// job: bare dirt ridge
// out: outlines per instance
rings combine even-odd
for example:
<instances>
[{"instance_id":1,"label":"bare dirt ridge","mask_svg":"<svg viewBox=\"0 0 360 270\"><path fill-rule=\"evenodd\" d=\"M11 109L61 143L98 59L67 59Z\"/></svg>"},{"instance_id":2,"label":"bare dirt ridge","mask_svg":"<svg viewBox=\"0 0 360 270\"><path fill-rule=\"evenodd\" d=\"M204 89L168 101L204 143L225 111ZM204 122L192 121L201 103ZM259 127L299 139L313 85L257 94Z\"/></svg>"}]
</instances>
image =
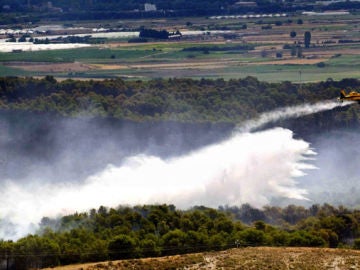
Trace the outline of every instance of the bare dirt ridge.
<instances>
[{"instance_id":1,"label":"bare dirt ridge","mask_svg":"<svg viewBox=\"0 0 360 270\"><path fill-rule=\"evenodd\" d=\"M237 269L241 270L260 269L296 270L323 269L343 270L360 269L360 251L356 250L342 249L316 248L273 247L248 247L246 248L236 248L223 251L180 255L152 258L112 261L97 263L82 264L53 268L58 270L86 270L111 269L115 270L132 269L183 269L189 270L202 269L206 270L219 269Z\"/></svg>"}]
</instances>

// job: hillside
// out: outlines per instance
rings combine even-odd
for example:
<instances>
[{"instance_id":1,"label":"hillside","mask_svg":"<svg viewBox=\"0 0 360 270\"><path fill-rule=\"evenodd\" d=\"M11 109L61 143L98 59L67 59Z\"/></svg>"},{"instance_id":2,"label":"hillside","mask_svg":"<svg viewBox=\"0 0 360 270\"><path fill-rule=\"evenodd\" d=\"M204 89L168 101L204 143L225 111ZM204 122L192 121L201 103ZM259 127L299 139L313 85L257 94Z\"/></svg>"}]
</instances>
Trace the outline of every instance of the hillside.
<instances>
[{"instance_id":1,"label":"hillside","mask_svg":"<svg viewBox=\"0 0 360 270\"><path fill-rule=\"evenodd\" d=\"M29 111L41 113L47 113L71 117L80 116L103 117L111 117L117 119L136 121L169 121L195 123L216 122L237 124L255 117L260 113L280 107L306 103L311 103L322 100L336 99L341 89L351 90L360 87L360 81L353 79L346 79L339 81L329 81L317 83L297 84L288 82L276 83L262 82L253 77L248 77L244 79L234 79L227 81L223 79L212 80L208 79L195 80L189 79L158 79L147 81L125 81L121 79L115 79L99 81L77 81L73 80L57 81L51 75L41 79L8 77L0 78L0 109L7 111ZM319 115L313 117L320 117L316 122L315 127L344 126L357 126L358 122L356 107L337 114L337 118L331 115ZM304 129L309 130L309 121Z\"/></svg>"},{"instance_id":2,"label":"hillside","mask_svg":"<svg viewBox=\"0 0 360 270\"><path fill-rule=\"evenodd\" d=\"M235 240L243 246L255 246L360 247L360 214L358 210L315 204L334 202L334 198L357 198L359 155L352 145L343 142L358 141L358 104L340 108L341 104L332 100L336 109L324 111L285 121L286 117L277 123L281 128L270 127L248 134L238 134L227 139L235 124L245 119L253 119L269 110L292 105L291 109L297 112L297 104L314 109L314 102L323 102L319 106L326 105L325 99L335 99L340 89L357 89L360 81L351 79L298 85L287 82L277 84L261 82L252 77L236 80L222 80L160 79L148 81L124 81L120 79L100 81L57 81L50 75L43 79L25 78L0 78L0 122L3 132L0 143L3 147L1 169L12 184L4 187L0 238L14 239L18 241L0 241L0 262L16 270L77 263L179 254L234 247ZM310 143L298 140L298 136L310 141L319 155L314 162L319 172L296 185L292 181L293 166L303 168L301 154L311 154ZM262 212L247 205L239 206L243 202L260 206L279 205L282 199L303 199L304 189L314 205L307 208L291 205L285 208L268 207ZM168 205L142 205L151 202L157 203L161 197ZM220 205L234 205L217 210L204 207L209 205L216 207ZM325 191L327 197L321 201L318 194ZM185 209L195 205L200 206L186 211L174 208ZM350 204L356 208L360 203L355 200ZM31 224L40 224L36 232ZM204 263L202 256L194 261ZM23 209L29 217L24 218ZM65 216L54 219L60 214Z\"/></svg>"},{"instance_id":3,"label":"hillside","mask_svg":"<svg viewBox=\"0 0 360 270\"><path fill-rule=\"evenodd\" d=\"M67 270L75 270L116 269L120 270L125 269L206 269L270 269L340 269L359 269L360 265L360 251L341 249L300 248L259 247L253 248L236 248L224 251L216 252L211 252L154 258L103 262L99 263L75 265L46 269Z\"/></svg>"}]
</instances>

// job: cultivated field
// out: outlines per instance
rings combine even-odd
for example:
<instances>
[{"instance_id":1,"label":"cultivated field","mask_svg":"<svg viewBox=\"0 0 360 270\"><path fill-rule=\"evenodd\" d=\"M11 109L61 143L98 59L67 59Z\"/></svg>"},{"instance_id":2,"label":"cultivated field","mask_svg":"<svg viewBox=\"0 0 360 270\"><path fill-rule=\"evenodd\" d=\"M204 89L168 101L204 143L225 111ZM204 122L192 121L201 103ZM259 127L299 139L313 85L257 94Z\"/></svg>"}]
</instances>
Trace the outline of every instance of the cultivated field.
<instances>
[{"instance_id":1,"label":"cultivated field","mask_svg":"<svg viewBox=\"0 0 360 270\"><path fill-rule=\"evenodd\" d=\"M348 77L360 79L360 32L358 28L360 15L324 16L298 16L290 15L286 17L272 18L227 19L193 18L129 21L122 22L128 29L147 25L155 29L166 29L170 32L177 28L184 33L191 31L199 31L194 34L188 34L177 40L140 43L129 43L125 38L110 38L104 43L85 48L63 50L8 53L0 53L0 71L3 76L15 75L22 76L37 76L52 75L58 78L136 78L145 79L163 77L222 78L242 78L248 76L255 76L264 81L282 81L287 80L295 82L318 81L330 79L337 80ZM311 32L311 43L309 48L304 47L304 31ZM239 49L239 46L253 45L253 49ZM296 37L290 37L290 32L296 32ZM79 25L90 29L91 25ZM119 22L108 22L109 26Z\"/></svg>"},{"instance_id":2,"label":"cultivated field","mask_svg":"<svg viewBox=\"0 0 360 270\"><path fill-rule=\"evenodd\" d=\"M303 248L283 248L257 247L255 248L240 248L217 252L211 252L155 258L127 260L67 266L55 268L57 270L81 270L116 269L120 270L131 269L154 269L158 270L167 269L201 269L205 270L226 269L253 270L271 269L286 270L290 269L303 270L312 270L326 269L347 270L360 268L360 251L353 250L339 249Z\"/></svg>"}]
</instances>

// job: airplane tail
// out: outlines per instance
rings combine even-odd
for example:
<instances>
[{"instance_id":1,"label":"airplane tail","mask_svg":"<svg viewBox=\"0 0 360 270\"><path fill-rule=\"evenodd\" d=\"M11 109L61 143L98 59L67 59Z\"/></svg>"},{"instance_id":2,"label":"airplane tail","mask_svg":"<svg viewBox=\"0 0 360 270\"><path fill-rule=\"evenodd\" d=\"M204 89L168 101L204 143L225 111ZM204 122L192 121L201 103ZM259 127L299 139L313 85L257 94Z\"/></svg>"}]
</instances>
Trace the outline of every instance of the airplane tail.
<instances>
[{"instance_id":1,"label":"airplane tail","mask_svg":"<svg viewBox=\"0 0 360 270\"><path fill-rule=\"evenodd\" d=\"M340 93L340 99L341 99L345 98L346 92L343 90L341 90Z\"/></svg>"}]
</instances>

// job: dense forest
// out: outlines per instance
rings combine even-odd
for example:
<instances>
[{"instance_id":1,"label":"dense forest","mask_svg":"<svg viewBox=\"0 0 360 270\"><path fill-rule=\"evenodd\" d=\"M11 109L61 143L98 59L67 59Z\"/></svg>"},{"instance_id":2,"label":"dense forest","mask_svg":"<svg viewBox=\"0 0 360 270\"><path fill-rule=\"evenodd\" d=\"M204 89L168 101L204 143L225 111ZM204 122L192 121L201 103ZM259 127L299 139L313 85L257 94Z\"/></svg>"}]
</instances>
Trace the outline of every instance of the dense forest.
<instances>
[{"instance_id":1,"label":"dense forest","mask_svg":"<svg viewBox=\"0 0 360 270\"><path fill-rule=\"evenodd\" d=\"M261 246L266 245L271 246L348 247L360 248L360 212L356 210L350 210L343 207L334 207L327 204L321 205L314 205L308 208L293 205L283 208L266 206L261 210L253 208L247 204L240 207L222 207L217 210L200 206L184 211L178 210L172 205L147 205L131 207L124 206L110 209L102 206L98 209L93 209L86 213L77 213L57 219L43 218L40 227L38 234L24 237L15 242L9 241L0 241L0 251L1 269L32 269L73 263L145 257L150 257L213 250L220 250L232 247Z\"/></svg>"},{"instance_id":2,"label":"dense forest","mask_svg":"<svg viewBox=\"0 0 360 270\"><path fill-rule=\"evenodd\" d=\"M121 79L115 79L100 81L85 81L65 80L58 83L51 75L42 79L26 78L0 78L0 109L10 111L29 111L41 113L48 113L71 117L81 115L104 117L135 121L170 121L199 123L210 122L239 124L243 121L257 117L260 113L282 107L298 104L311 103L322 100L336 99L341 89L356 90L360 85L360 81L353 79L345 79L339 82L330 80L323 82L298 85L289 82L275 83L262 82L253 77L227 80L219 79L215 80L205 79L198 80L173 78L167 79L158 79L147 81L125 81ZM330 129L334 127L353 127L358 125L359 118L357 106L347 107L306 117L302 123L297 123L297 130L316 128L312 130L325 129Z\"/></svg>"}]
</instances>

